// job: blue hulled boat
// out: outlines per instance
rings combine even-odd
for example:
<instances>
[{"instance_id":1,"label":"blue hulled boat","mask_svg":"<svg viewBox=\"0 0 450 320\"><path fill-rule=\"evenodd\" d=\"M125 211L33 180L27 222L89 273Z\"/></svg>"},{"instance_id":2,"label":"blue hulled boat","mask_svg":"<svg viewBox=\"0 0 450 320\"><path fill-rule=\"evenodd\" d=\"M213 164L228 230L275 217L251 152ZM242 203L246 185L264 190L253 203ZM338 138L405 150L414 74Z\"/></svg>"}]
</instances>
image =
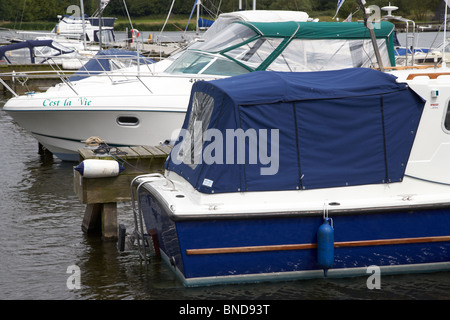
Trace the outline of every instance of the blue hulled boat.
<instances>
[{"instance_id":1,"label":"blue hulled boat","mask_svg":"<svg viewBox=\"0 0 450 320\"><path fill-rule=\"evenodd\" d=\"M166 164L165 175L141 175L132 182L133 195L137 201L136 214L137 230L152 237L155 249L173 268L186 286L222 283L365 275L369 267L378 266L383 274L390 273L445 270L450 268L450 169L447 163L450 156L450 121L447 102L449 82L443 69L440 73L423 71L416 75L409 72L408 79L370 69L353 68L333 71L292 73L260 71L221 80L194 83L184 124Z\"/></svg>"}]
</instances>

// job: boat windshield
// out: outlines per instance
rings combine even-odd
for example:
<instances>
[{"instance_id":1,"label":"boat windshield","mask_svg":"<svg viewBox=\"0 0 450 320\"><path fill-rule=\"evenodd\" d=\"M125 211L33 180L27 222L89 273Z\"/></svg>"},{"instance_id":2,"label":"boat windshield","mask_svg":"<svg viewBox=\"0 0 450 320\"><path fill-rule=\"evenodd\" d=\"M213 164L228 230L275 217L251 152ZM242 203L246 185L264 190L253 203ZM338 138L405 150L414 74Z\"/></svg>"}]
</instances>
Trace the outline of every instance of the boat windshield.
<instances>
[{"instance_id":1,"label":"boat windshield","mask_svg":"<svg viewBox=\"0 0 450 320\"><path fill-rule=\"evenodd\" d=\"M253 37L257 36L257 33L248 27L239 23L233 23L228 27L220 33L220 36L211 38L204 42L197 42L190 46L191 51L192 49L210 52L218 52L228 48L232 47L250 39Z\"/></svg>"},{"instance_id":2,"label":"boat windshield","mask_svg":"<svg viewBox=\"0 0 450 320\"><path fill-rule=\"evenodd\" d=\"M237 63L222 56L193 51L186 51L183 55L172 63L165 71L166 73L179 74L203 74L210 75L233 76L250 72L248 70Z\"/></svg>"},{"instance_id":3,"label":"boat windshield","mask_svg":"<svg viewBox=\"0 0 450 320\"><path fill-rule=\"evenodd\" d=\"M231 76L246 73L250 71L255 70L270 56L283 40L282 38L271 38L255 37L255 40L249 42L242 38L234 43L242 43L242 45L233 45L229 44L220 54L216 54L189 49L168 68L165 72L170 73L211 74L212 75ZM215 48L215 50L225 46L225 42L222 43L216 42L216 45L210 46L209 42L207 47ZM240 26L238 23L234 26Z\"/></svg>"}]
</instances>

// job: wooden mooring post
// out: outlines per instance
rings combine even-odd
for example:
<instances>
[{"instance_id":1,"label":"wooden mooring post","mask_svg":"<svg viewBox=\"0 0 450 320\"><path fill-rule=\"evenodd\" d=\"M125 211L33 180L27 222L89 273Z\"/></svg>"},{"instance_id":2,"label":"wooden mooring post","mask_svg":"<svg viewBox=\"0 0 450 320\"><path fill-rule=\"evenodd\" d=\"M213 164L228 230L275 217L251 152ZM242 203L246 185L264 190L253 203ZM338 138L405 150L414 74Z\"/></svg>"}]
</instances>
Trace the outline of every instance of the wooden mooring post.
<instances>
[{"instance_id":1,"label":"wooden mooring post","mask_svg":"<svg viewBox=\"0 0 450 320\"><path fill-rule=\"evenodd\" d=\"M101 154L95 153L93 149L87 148L79 150L79 162L89 159L118 160L126 169L117 176L101 178L87 178L81 175L78 171L74 170L74 191L82 203L86 205L83 222L81 227L88 235L95 234L101 235L104 240L118 240L117 205L118 202L122 202L131 201L130 185L132 181L136 176L148 173L162 173L164 169L164 163L172 148L163 144L158 146L147 146L125 147L114 148L114 154Z\"/></svg>"}]
</instances>

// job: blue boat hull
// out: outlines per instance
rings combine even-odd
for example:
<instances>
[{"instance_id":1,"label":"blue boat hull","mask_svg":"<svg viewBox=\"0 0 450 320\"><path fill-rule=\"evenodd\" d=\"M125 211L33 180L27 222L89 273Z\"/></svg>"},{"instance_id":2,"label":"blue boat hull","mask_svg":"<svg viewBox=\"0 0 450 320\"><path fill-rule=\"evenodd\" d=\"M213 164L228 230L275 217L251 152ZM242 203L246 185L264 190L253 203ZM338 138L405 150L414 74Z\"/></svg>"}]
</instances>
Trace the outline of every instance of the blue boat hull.
<instances>
[{"instance_id":1,"label":"blue boat hull","mask_svg":"<svg viewBox=\"0 0 450 320\"><path fill-rule=\"evenodd\" d=\"M152 195L145 191L140 197L141 205L147 230L157 235L159 248L164 258L174 266L177 273L186 285L207 285L220 283L283 280L301 278L315 278L325 276L318 264L317 245L317 230L323 222L323 217L319 214L297 213L264 215L236 214L231 218L193 216L182 219L177 218ZM383 273L412 272L424 272L450 269L450 208L423 208L419 210L409 210L369 212L330 212L334 229L334 263L328 272L328 276L335 277L365 275L369 266L378 266Z\"/></svg>"}]
</instances>

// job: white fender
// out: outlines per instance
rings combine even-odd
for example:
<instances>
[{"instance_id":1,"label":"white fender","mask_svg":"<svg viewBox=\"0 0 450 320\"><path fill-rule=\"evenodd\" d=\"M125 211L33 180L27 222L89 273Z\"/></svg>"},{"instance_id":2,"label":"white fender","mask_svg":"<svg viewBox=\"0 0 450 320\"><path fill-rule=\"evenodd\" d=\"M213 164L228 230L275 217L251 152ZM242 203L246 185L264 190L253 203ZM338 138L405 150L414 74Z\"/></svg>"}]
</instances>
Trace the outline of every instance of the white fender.
<instances>
[{"instance_id":1,"label":"white fender","mask_svg":"<svg viewBox=\"0 0 450 320\"><path fill-rule=\"evenodd\" d=\"M98 178L118 176L124 169L124 167L120 165L117 161L113 160L88 159L87 159L80 163L78 166L74 167L74 170L78 171L83 177L88 178Z\"/></svg>"}]
</instances>

